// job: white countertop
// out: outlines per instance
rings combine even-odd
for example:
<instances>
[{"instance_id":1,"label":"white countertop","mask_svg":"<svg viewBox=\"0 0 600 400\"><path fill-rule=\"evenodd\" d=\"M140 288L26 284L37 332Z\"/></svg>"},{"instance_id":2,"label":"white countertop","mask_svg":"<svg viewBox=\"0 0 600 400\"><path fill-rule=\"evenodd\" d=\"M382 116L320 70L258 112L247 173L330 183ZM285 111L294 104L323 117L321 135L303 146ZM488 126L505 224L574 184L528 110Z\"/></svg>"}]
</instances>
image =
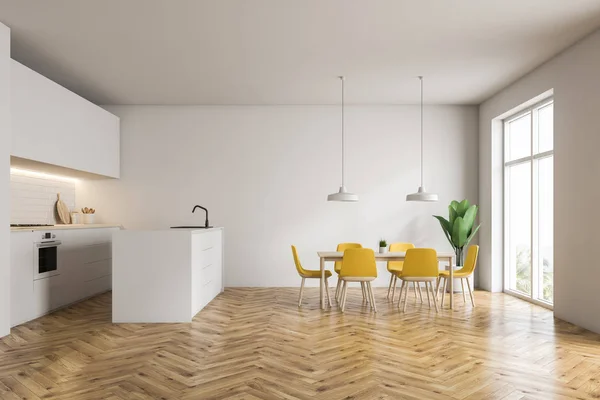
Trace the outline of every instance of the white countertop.
<instances>
[{"instance_id":1,"label":"white countertop","mask_svg":"<svg viewBox=\"0 0 600 400\"><path fill-rule=\"evenodd\" d=\"M60 225L47 226L31 227L10 227L11 232L28 231L50 231L57 230L80 229L87 229L110 228L123 228L119 225L111 224L71 224L67 225L64 224Z\"/></svg>"},{"instance_id":2,"label":"white countertop","mask_svg":"<svg viewBox=\"0 0 600 400\"><path fill-rule=\"evenodd\" d=\"M175 232L198 233L202 233L209 232L217 230L222 230L224 227L213 227L211 228L167 228L145 229L123 229L123 232L128 232L132 233L139 232Z\"/></svg>"}]
</instances>

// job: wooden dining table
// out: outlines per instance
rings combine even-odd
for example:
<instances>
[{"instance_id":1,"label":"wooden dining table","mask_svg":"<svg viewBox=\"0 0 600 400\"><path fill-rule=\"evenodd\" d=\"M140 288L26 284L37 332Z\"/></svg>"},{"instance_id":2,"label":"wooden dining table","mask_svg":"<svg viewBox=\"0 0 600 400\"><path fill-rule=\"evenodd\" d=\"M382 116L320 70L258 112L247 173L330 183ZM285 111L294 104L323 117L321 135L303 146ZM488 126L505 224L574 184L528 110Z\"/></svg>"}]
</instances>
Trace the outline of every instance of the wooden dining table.
<instances>
[{"instance_id":1,"label":"wooden dining table","mask_svg":"<svg viewBox=\"0 0 600 400\"><path fill-rule=\"evenodd\" d=\"M325 262L331 262L342 261L343 257L343 252L329 251L318 251L317 253L320 259L320 272L321 276L320 283L320 294L321 308L326 309L325 294ZM439 261L445 262L449 262L449 288L450 296L449 305L450 309L453 309L453 280L454 272L452 267L455 255L453 252L437 252L437 257ZM375 252L375 258L377 262L400 261L404 261L406 254L405 252L393 252L381 253Z\"/></svg>"}]
</instances>

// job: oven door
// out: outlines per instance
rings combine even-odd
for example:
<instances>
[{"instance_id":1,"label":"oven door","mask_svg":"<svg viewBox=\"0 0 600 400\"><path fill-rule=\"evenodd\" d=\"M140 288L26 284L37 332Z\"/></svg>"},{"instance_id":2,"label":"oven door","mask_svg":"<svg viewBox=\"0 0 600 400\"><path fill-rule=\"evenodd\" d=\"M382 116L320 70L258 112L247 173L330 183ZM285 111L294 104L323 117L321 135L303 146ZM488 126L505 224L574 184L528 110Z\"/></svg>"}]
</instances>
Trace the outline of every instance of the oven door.
<instances>
[{"instance_id":1,"label":"oven door","mask_svg":"<svg viewBox=\"0 0 600 400\"><path fill-rule=\"evenodd\" d=\"M33 265L34 271L34 280L42 279L60 274L59 267L58 246L61 246L61 241L55 240L56 241L39 242L34 244L34 261Z\"/></svg>"}]
</instances>

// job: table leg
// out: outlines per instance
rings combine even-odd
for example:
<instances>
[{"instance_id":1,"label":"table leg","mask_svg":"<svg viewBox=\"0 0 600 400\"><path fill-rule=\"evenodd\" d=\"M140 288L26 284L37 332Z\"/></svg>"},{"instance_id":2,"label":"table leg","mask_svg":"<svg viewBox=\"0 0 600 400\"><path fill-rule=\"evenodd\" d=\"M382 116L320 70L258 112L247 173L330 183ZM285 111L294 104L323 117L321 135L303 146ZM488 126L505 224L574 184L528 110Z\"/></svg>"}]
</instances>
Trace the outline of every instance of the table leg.
<instances>
[{"instance_id":1,"label":"table leg","mask_svg":"<svg viewBox=\"0 0 600 400\"><path fill-rule=\"evenodd\" d=\"M324 265L325 263L324 258L320 258L320 270L321 274L320 285L320 295L321 307L324 311L325 307L325 270Z\"/></svg>"},{"instance_id":2,"label":"table leg","mask_svg":"<svg viewBox=\"0 0 600 400\"><path fill-rule=\"evenodd\" d=\"M453 259L451 256L449 259L449 264L450 268L449 273L449 300L450 308L452 311L453 307L453 278L454 272L453 263Z\"/></svg>"}]
</instances>

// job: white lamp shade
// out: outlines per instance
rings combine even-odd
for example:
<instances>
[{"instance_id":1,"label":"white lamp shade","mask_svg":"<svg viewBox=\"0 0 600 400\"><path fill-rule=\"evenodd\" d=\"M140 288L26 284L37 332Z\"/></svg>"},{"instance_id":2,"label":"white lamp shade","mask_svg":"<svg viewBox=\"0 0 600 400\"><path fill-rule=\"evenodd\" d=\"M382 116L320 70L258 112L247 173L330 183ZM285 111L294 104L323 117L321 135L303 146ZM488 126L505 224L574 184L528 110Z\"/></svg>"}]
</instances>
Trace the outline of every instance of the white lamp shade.
<instances>
[{"instance_id":1,"label":"white lamp shade","mask_svg":"<svg viewBox=\"0 0 600 400\"><path fill-rule=\"evenodd\" d=\"M359 200L358 195L348 192L345 186L341 186L338 192L328 195L327 200L330 201L353 202L357 202Z\"/></svg>"},{"instance_id":2,"label":"white lamp shade","mask_svg":"<svg viewBox=\"0 0 600 400\"><path fill-rule=\"evenodd\" d=\"M419 187L417 193L413 193L406 196L406 200L409 201L434 202L438 201L438 195L433 193L428 193L423 187Z\"/></svg>"}]
</instances>

